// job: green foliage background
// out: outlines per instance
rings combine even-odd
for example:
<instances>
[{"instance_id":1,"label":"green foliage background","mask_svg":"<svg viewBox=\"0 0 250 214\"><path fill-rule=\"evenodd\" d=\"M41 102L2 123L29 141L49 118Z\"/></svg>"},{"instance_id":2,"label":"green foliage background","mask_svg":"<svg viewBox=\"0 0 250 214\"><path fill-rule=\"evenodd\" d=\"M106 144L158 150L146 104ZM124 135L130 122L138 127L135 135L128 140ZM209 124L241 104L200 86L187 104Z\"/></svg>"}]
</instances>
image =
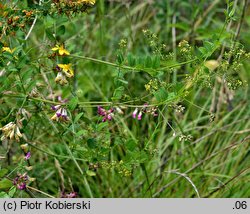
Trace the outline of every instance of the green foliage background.
<instances>
[{"instance_id":1,"label":"green foliage background","mask_svg":"<svg viewBox=\"0 0 250 214\"><path fill-rule=\"evenodd\" d=\"M216 60L223 55L222 49L228 52L234 45L236 52L242 48L249 53L250 47L250 8L246 1L197 1L193 0L131 1L109 1L99 0L87 12L67 17L66 15L40 14L28 40L23 40L30 26L25 31L17 30L16 35L3 37L1 42L7 43L19 53L17 61L11 54L6 54L1 69L6 69L7 75L0 76L0 127L15 120L18 109L22 106L33 115L25 123L22 131L28 139L0 146L1 163L0 178L1 197L59 197L62 191L69 192L76 191L80 197L249 197L250 193L250 132L249 83L250 73L249 59L241 60L242 65L236 68L209 70L204 64L210 60ZM56 75L53 70L58 60L49 58L48 54L57 43L64 43L71 55L62 59L73 64L75 75L67 86L56 85L54 81ZM23 152L20 148L21 143L28 143L32 155L29 161L33 168L27 175L36 179L26 191L15 190L11 182L18 171L24 171ZM57 102L56 95L69 99L67 106L70 119L68 123L56 123L49 119L54 113L49 107ZM126 106L125 114L117 117L112 121L103 123L97 113L98 102L106 108L113 106ZM144 115L141 121L134 120L131 115L136 106L141 106L145 103L159 104L159 117ZM182 55L178 43L183 40L188 40L191 48L187 54ZM151 80L156 80L158 88L154 91L145 91L145 85ZM224 76L228 83L236 87L238 81L242 81L243 86L233 90L225 90ZM143 29L148 29L156 36L155 40L143 35ZM21 8L27 8L27 1L13 1ZM39 97L28 96L34 87L38 89ZM123 38L127 41L126 49L121 49L118 45ZM31 7L46 10L46 6L31 4ZM175 110L180 104L185 107L184 113ZM164 43L164 52L157 52L157 47ZM16 61L6 67L7 60ZM178 139L189 136L185 141ZM212 115L216 118L209 122Z\"/></svg>"}]
</instances>

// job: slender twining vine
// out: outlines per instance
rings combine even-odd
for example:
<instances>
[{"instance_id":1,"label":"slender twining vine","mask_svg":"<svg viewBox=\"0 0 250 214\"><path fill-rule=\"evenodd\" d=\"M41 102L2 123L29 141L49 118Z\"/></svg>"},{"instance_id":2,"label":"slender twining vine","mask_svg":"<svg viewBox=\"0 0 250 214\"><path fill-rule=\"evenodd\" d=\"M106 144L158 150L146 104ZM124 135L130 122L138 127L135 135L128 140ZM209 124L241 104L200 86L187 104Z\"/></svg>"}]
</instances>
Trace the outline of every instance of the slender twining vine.
<instances>
[{"instance_id":1,"label":"slender twining vine","mask_svg":"<svg viewBox=\"0 0 250 214\"><path fill-rule=\"evenodd\" d=\"M77 173L85 191L83 196L94 197L98 190L92 188L93 183L99 179L98 170L104 170L104 173L115 173L122 177L133 177L136 169L140 168L146 178L147 188L142 192L158 196L165 188L153 194L151 188L155 181L151 184L145 163L160 153L158 143L151 143L158 133L170 132L170 138L177 138L179 142L193 142L195 137L182 127L181 120L186 110L184 102L202 112L207 123L213 123L221 117L213 106L208 110L193 103L189 98L197 86L210 90L220 84L229 104L234 90L247 85L247 81L243 81L238 74L244 63L250 56L238 39L246 8L246 0L244 2L237 31L231 40L225 36L234 20L235 5L228 1L224 13L224 22L218 32L196 44L188 36L180 39L176 38L176 29L172 28L173 45L166 44L152 29L144 28L139 31L143 55L132 50L133 42L130 37L120 38L110 56L99 55L98 50L91 56L85 54L86 47L81 43L81 39L91 43L96 43L80 36L81 32L90 25L92 11L96 10L102 13L102 3L96 8L96 0L79 0L21 1L15 0L0 2L0 100L1 160L4 164L0 168L0 194L4 197L12 197L17 193L25 196L34 197L33 193L40 194L46 197L76 197L80 191L71 180L71 175ZM35 163L50 160L51 165L43 166L48 168L47 173L40 176ZM179 172L175 175L183 176L191 185L199 197L201 197L193 181L184 173ZM52 191L46 186L45 182L56 174L56 181L51 181ZM203 20L202 16L189 33L193 34ZM82 17L90 17L84 24L76 21ZM102 80L95 81L96 76L90 72L97 72ZM65 165L70 165L69 174L64 173ZM72 29L75 22L80 29ZM108 90L102 90L108 81ZM108 73L108 79L104 78L103 73ZM149 129L153 136L146 136ZM175 17L173 26L178 26ZM157 129L164 126L161 132ZM104 24L100 22L100 30ZM157 179L163 176L157 174ZM153 122L148 125L145 121ZM111 186L109 190L113 194Z\"/></svg>"}]
</instances>

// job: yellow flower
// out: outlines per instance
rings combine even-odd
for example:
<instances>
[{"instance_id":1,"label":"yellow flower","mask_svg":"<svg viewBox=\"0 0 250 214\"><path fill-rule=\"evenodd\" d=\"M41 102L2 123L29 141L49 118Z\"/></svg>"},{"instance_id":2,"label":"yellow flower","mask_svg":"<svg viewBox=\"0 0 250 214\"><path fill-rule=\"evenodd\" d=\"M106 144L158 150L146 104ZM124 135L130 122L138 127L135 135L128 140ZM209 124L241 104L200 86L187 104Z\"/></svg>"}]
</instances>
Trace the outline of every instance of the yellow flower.
<instances>
[{"instance_id":1,"label":"yellow flower","mask_svg":"<svg viewBox=\"0 0 250 214\"><path fill-rule=\"evenodd\" d=\"M4 52L8 52L12 54L14 51L14 49L11 50L9 47L2 47L2 51Z\"/></svg>"},{"instance_id":2,"label":"yellow flower","mask_svg":"<svg viewBox=\"0 0 250 214\"><path fill-rule=\"evenodd\" d=\"M64 50L64 45L63 44L59 45L61 46L57 45L53 48L50 50L54 51L58 51L59 53L59 55L70 55L69 50L68 52L65 48Z\"/></svg>"},{"instance_id":3,"label":"yellow flower","mask_svg":"<svg viewBox=\"0 0 250 214\"><path fill-rule=\"evenodd\" d=\"M64 73L65 73L67 77L73 77L74 76L74 72L71 67L72 64L70 63L68 64L58 64L58 67L60 67Z\"/></svg>"}]
</instances>

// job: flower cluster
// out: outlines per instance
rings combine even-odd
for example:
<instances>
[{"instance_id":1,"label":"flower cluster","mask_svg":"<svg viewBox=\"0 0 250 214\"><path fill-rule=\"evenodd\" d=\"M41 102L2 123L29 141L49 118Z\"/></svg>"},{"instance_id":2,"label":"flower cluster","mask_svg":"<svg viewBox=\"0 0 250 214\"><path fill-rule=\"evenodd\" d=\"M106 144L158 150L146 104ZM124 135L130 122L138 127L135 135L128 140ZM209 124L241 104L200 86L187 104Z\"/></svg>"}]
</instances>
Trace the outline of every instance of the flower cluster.
<instances>
[{"instance_id":1,"label":"flower cluster","mask_svg":"<svg viewBox=\"0 0 250 214\"><path fill-rule=\"evenodd\" d=\"M29 11L25 10L21 10L9 8L8 4L4 4L0 3L0 22L1 28L0 37L2 37L4 35L10 35L15 36L16 32L19 30L24 30L25 26L26 26L30 25L35 15L35 11L31 10Z\"/></svg>"},{"instance_id":2,"label":"flower cluster","mask_svg":"<svg viewBox=\"0 0 250 214\"><path fill-rule=\"evenodd\" d=\"M74 72L72 68L72 64L70 63L68 64L58 64L55 68L56 73L57 71L57 75L55 79L55 82L61 84L59 85L64 85L68 83L67 77L68 78L72 78L74 76ZM70 53L69 51L65 49L63 44L59 45L57 45L50 50L56 52L52 55L53 57L57 55L60 56L65 56L70 55Z\"/></svg>"},{"instance_id":3,"label":"flower cluster","mask_svg":"<svg viewBox=\"0 0 250 214\"><path fill-rule=\"evenodd\" d=\"M6 46L4 47L2 47L2 52L9 52L11 55L13 53L15 49L11 49L10 47Z\"/></svg>"},{"instance_id":4,"label":"flower cluster","mask_svg":"<svg viewBox=\"0 0 250 214\"><path fill-rule=\"evenodd\" d=\"M111 108L107 110L100 106L98 106L97 111L98 114L103 117L102 120L102 122L111 121L113 118L116 112L117 113L121 115L125 113L123 111L122 109L126 108L124 107L117 107L119 106L111 107Z\"/></svg>"},{"instance_id":5,"label":"flower cluster","mask_svg":"<svg viewBox=\"0 0 250 214\"><path fill-rule=\"evenodd\" d=\"M188 42L189 41L183 40L178 44L178 46L180 49L180 51L183 55L189 53L191 51L191 47Z\"/></svg>"},{"instance_id":6,"label":"flower cluster","mask_svg":"<svg viewBox=\"0 0 250 214\"><path fill-rule=\"evenodd\" d=\"M67 193L62 192L61 194L61 198L76 198L77 196L77 192L71 192L67 194Z\"/></svg>"},{"instance_id":7,"label":"flower cluster","mask_svg":"<svg viewBox=\"0 0 250 214\"><path fill-rule=\"evenodd\" d=\"M69 120L67 113L67 110L63 107L61 106L63 105L55 105L57 106L52 106L51 109L57 112L51 117L51 120L58 121L56 122L60 121L65 122Z\"/></svg>"},{"instance_id":8,"label":"flower cluster","mask_svg":"<svg viewBox=\"0 0 250 214\"><path fill-rule=\"evenodd\" d=\"M14 140L14 139L18 142L20 142L20 138L24 137L23 136L20 131L18 125L13 122L11 122L4 126L5 127L0 128L1 131L2 129L3 134L1 138L1 142L2 141L6 139Z\"/></svg>"},{"instance_id":9,"label":"flower cluster","mask_svg":"<svg viewBox=\"0 0 250 214\"><path fill-rule=\"evenodd\" d=\"M146 85L145 83L145 87L146 91L148 91L152 93L158 90L159 88L160 83L155 79L151 79Z\"/></svg>"},{"instance_id":10,"label":"flower cluster","mask_svg":"<svg viewBox=\"0 0 250 214\"><path fill-rule=\"evenodd\" d=\"M119 160L121 161L110 161L112 162L103 161L100 163L100 167L108 170L113 169L117 170L117 172L123 176L128 177L132 175L132 169L125 164L123 160Z\"/></svg>"},{"instance_id":11,"label":"flower cluster","mask_svg":"<svg viewBox=\"0 0 250 214\"><path fill-rule=\"evenodd\" d=\"M158 107L157 106L151 107L148 106L148 104L144 104L144 105L140 110L137 106L137 109L136 107L132 114L132 116L134 119L138 118L136 119L140 120L142 119L142 115L146 113L153 115L155 117L159 116L158 115L157 111L158 109Z\"/></svg>"},{"instance_id":12,"label":"flower cluster","mask_svg":"<svg viewBox=\"0 0 250 214\"><path fill-rule=\"evenodd\" d=\"M66 14L67 16L71 16L74 14L85 12L86 12L89 6L93 6L95 4L95 0L53 0L53 2L51 5L52 10L57 10L53 12L55 13L62 14Z\"/></svg>"},{"instance_id":13,"label":"flower cluster","mask_svg":"<svg viewBox=\"0 0 250 214\"><path fill-rule=\"evenodd\" d=\"M185 109L185 107L181 105L175 105L173 106L175 110L175 112L181 113L184 113Z\"/></svg>"},{"instance_id":14,"label":"flower cluster","mask_svg":"<svg viewBox=\"0 0 250 214\"><path fill-rule=\"evenodd\" d=\"M114 115L114 110L115 112L114 108L110 108L109 110L106 110L100 106L98 106L98 110L97 111L99 115L103 117L102 122L106 122L107 120L110 121L112 120Z\"/></svg>"},{"instance_id":15,"label":"flower cluster","mask_svg":"<svg viewBox=\"0 0 250 214\"><path fill-rule=\"evenodd\" d=\"M192 141L193 137L192 135L185 135L183 134L179 136L179 141Z\"/></svg>"},{"instance_id":16,"label":"flower cluster","mask_svg":"<svg viewBox=\"0 0 250 214\"><path fill-rule=\"evenodd\" d=\"M66 4L68 6L73 6L83 4L88 4L93 5L95 4L95 0L54 0L52 1L56 4L61 4L59 3L64 4Z\"/></svg>"},{"instance_id":17,"label":"flower cluster","mask_svg":"<svg viewBox=\"0 0 250 214\"><path fill-rule=\"evenodd\" d=\"M56 66L56 70L58 71L57 75L55 79L55 82L61 84L59 85L64 85L68 83L68 79L67 81L66 77L70 78L74 76L74 72L71 67L71 64L59 64Z\"/></svg>"},{"instance_id":18,"label":"flower cluster","mask_svg":"<svg viewBox=\"0 0 250 214\"><path fill-rule=\"evenodd\" d=\"M68 100L66 99L63 100L61 96L57 96L58 103L59 102L63 104L60 104L51 106L51 110L56 111L54 115L51 118L51 120L59 122L59 121L64 122L68 121L69 119L66 108L64 105Z\"/></svg>"},{"instance_id":19,"label":"flower cluster","mask_svg":"<svg viewBox=\"0 0 250 214\"><path fill-rule=\"evenodd\" d=\"M29 176L28 177L27 173L22 174L18 173L17 172L17 177L14 178L13 182L14 186L15 184L19 190L25 190L28 182L30 181Z\"/></svg>"},{"instance_id":20,"label":"flower cluster","mask_svg":"<svg viewBox=\"0 0 250 214\"><path fill-rule=\"evenodd\" d=\"M122 109L126 107L121 107L115 106L117 107L111 107L111 108L107 110L100 106L98 106L97 111L98 115L102 116L102 122L111 121L116 113L123 115L124 113ZM158 107L157 106L153 106L153 107L148 106L148 104L144 104L144 106L140 108L136 107L132 114L132 117L135 119L141 120L143 114L149 114L154 116L154 117L158 116L157 109L158 111Z\"/></svg>"}]
</instances>

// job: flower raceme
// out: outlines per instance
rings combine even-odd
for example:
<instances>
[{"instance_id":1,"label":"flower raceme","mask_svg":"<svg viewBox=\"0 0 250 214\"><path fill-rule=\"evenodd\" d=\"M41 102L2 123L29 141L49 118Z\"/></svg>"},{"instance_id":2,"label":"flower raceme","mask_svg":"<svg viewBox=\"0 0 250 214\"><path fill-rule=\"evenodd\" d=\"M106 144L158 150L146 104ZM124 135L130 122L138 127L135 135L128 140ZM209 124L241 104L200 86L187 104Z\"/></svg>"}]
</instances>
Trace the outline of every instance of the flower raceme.
<instances>
[{"instance_id":1,"label":"flower raceme","mask_svg":"<svg viewBox=\"0 0 250 214\"><path fill-rule=\"evenodd\" d=\"M137 108L133 111L132 116L135 120L137 116L137 118L139 120L143 119L142 118L142 111L140 111L138 115L137 115L138 111L138 108Z\"/></svg>"},{"instance_id":2,"label":"flower raceme","mask_svg":"<svg viewBox=\"0 0 250 214\"><path fill-rule=\"evenodd\" d=\"M59 55L62 55L60 56L65 55L70 55L70 52L65 49L63 44L59 45L57 45L53 48L50 50L54 51L58 51Z\"/></svg>"},{"instance_id":3,"label":"flower raceme","mask_svg":"<svg viewBox=\"0 0 250 214\"><path fill-rule=\"evenodd\" d=\"M99 115L103 117L102 122L106 122L107 120L110 121L113 119L114 113L113 115L114 109L115 108L111 108L108 110L106 110L100 106L98 106L98 110L97 111Z\"/></svg>"},{"instance_id":4,"label":"flower raceme","mask_svg":"<svg viewBox=\"0 0 250 214\"><path fill-rule=\"evenodd\" d=\"M18 173L16 178L14 179L13 184L16 185L19 190L23 190L26 189L26 186L29 181L29 178L27 174L26 173L22 174Z\"/></svg>"},{"instance_id":5,"label":"flower raceme","mask_svg":"<svg viewBox=\"0 0 250 214\"><path fill-rule=\"evenodd\" d=\"M55 79L55 82L59 83L60 85L64 85L68 83L68 79L67 81L66 77L70 78L74 76L74 72L72 68L71 67L72 64L71 63L69 64L59 64L57 65L55 70L58 71L57 75Z\"/></svg>"},{"instance_id":6,"label":"flower raceme","mask_svg":"<svg viewBox=\"0 0 250 214\"><path fill-rule=\"evenodd\" d=\"M139 112L139 108L135 108L135 109L132 114L132 116L134 119L138 118L136 119L141 120L142 118L143 112L144 114L147 113L153 115L154 117L158 116L157 109L158 109L156 105L156 107L148 107L148 104L144 104L144 105L140 110Z\"/></svg>"},{"instance_id":7,"label":"flower raceme","mask_svg":"<svg viewBox=\"0 0 250 214\"><path fill-rule=\"evenodd\" d=\"M113 107L108 110L107 110L100 106L98 106L97 111L98 115L102 116L102 122L111 121L114 117L116 113L123 115L124 113L122 109L120 109L125 107ZM157 109L158 111L158 107L149 107L148 104L143 104L145 105L141 108L136 107L134 111L132 113L132 117L135 119L142 120L143 113L144 114L149 114L154 116L154 117L158 116Z\"/></svg>"},{"instance_id":8,"label":"flower raceme","mask_svg":"<svg viewBox=\"0 0 250 214\"><path fill-rule=\"evenodd\" d=\"M57 106L52 106L51 109L57 112L51 117L51 120L59 122L57 121L60 121L65 122L69 120L67 113L67 110L60 105L55 105Z\"/></svg>"},{"instance_id":9,"label":"flower raceme","mask_svg":"<svg viewBox=\"0 0 250 214\"><path fill-rule=\"evenodd\" d=\"M64 85L68 83L68 82L66 78L63 74L62 72L58 72L57 76L56 76L55 80L56 84L58 81L60 85Z\"/></svg>"},{"instance_id":10,"label":"flower raceme","mask_svg":"<svg viewBox=\"0 0 250 214\"><path fill-rule=\"evenodd\" d=\"M14 139L18 142L20 142L20 138L24 137L23 136L20 131L18 126L13 122L11 122L4 126L5 127L0 128L1 131L2 129L3 134L1 138L1 142L2 141L9 138L10 140L14 140Z\"/></svg>"},{"instance_id":11,"label":"flower raceme","mask_svg":"<svg viewBox=\"0 0 250 214\"><path fill-rule=\"evenodd\" d=\"M74 76L74 72L72 68L71 69L72 64L70 63L68 64L58 64L55 69L57 71L58 71L57 75L55 79L55 82L61 84L59 85L64 85L68 83L68 79L67 81L66 77L70 78ZM63 44L59 45L57 45L53 48L50 50L57 52L58 52L59 55L62 56L70 55L70 53L69 51L65 49Z\"/></svg>"}]
</instances>

